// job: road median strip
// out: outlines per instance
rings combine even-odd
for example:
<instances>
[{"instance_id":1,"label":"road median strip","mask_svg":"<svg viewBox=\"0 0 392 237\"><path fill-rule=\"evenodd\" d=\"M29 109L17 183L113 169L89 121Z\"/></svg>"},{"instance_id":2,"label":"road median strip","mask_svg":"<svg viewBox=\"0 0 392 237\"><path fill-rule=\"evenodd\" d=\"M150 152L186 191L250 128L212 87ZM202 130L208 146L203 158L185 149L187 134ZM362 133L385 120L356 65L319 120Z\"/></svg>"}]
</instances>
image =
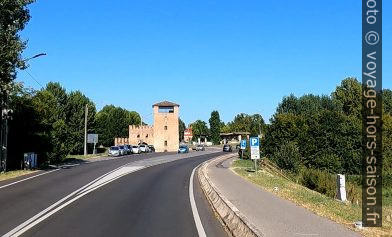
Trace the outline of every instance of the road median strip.
<instances>
[{"instance_id":1,"label":"road median strip","mask_svg":"<svg viewBox=\"0 0 392 237\"><path fill-rule=\"evenodd\" d=\"M215 161L222 161L233 157L236 155L231 154L227 155L224 155L214 159L204 162L197 171L197 175L202 189L204 193L214 210L218 215L221 220L232 236L237 237L257 237L264 236L261 231L256 228L252 223L250 223L244 215L225 197L224 197L211 180L208 175L207 169L210 164Z\"/></svg>"}]
</instances>

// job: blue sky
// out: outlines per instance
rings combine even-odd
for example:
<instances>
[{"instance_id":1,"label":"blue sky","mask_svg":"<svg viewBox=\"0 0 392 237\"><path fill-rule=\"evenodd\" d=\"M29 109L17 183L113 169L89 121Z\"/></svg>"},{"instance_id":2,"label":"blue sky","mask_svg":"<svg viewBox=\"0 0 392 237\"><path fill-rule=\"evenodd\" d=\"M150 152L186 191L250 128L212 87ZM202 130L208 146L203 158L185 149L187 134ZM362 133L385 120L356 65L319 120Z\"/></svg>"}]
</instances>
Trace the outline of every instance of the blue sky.
<instances>
[{"instance_id":1,"label":"blue sky","mask_svg":"<svg viewBox=\"0 0 392 237\"><path fill-rule=\"evenodd\" d=\"M187 123L200 119L207 121L212 110L218 110L224 122L231 121L237 113L261 113L266 121L271 117L282 97L291 93L300 96L307 93L330 94L343 78L350 76L361 78L361 0L336 0L262 1L258 0L240 1L153 1L105 0L85 1L75 0L59 1L37 0L30 8L32 19L21 34L24 39L28 39L28 47L24 53L25 58L44 51L48 55L31 61L28 71L38 82L34 81L26 72L19 72L18 80L36 89L50 81L58 81L68 90L80 90L94 101L100 110L106 103L137 111L145 117L146 122L151 123L151 105L157 101L168 100L180 103L180 116ZM391 71L392 60L391 19L392 1L383 1L383 32L383 88L392 88Z\"/></svg>"}]
</instances>

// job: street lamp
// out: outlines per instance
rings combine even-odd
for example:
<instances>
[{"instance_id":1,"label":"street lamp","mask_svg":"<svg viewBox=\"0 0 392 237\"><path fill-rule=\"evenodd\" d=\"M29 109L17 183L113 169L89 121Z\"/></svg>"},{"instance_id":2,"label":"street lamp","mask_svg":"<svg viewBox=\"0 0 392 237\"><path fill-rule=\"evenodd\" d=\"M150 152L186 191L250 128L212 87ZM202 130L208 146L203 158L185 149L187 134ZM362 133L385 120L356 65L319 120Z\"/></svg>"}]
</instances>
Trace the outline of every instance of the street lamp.
<instances>
[{"instance_id":1,"label":"street lamp","mask_svg":"<svg viewBox=\"0 0 392 237\"><path fill-rule=\"evenodd\" d=\"M7 170L7 159L8 127L8 121L11 117L12 110L7 108L8 106L8 100L9 88L5 88L3 94L2 92L1 101L1 125L0 138L0 172L6 172ZM24 62L46 55L46 53L40 53L38 54L37 54L32 57L22 60Z\"/></svg>"}]
</instances>

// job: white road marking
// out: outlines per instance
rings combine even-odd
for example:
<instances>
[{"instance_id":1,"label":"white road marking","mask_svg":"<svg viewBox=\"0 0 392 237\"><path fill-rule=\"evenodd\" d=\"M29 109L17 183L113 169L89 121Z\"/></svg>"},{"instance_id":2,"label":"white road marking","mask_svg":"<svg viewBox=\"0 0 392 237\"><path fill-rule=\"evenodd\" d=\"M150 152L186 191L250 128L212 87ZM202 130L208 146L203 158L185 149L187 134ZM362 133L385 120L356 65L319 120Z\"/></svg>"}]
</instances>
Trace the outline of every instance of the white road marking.
<instances>
[{"instance_id":1,"label":"white road marking","mask_svg":"<svg viewBox=\"0 0 392 237\"><path fill-rule=\"evenodd\" d=\"M86 185L75 191L70 194L34 216L7 233L2 237L10 237L19 236L49 217L78 199L91 192L123 176L136 171L144 168L144 166L139 166L127 167L128 164L118 168L99 177ZM73 196L75 196L71 199L69 199ZM67 199L71 200L66 201Z\"/></svg>"},{"instance_id":2,"label":"white road marking","mask_svg":"<svg viewBox=\"0 0 392 237\"><path fill-rule=\"evenodd\" d=\"M59 171L59 169L55 169L55 170L50 171L35 175L21 180L16 181L6 185L0 186L0 189L2 189L13 185L19 183L26 181L30 179L31 179L44 175L57 171Z\"/></svg>"},{"instance_id":3,"label":"white road marking","mask_svg":"<svg viewBox=\"0 0 392 237\"><path fill-rule=\"evenodd\" d=\"M115 169L97 178L63 198L50 206L16 227L4 235L3 237L19 236L47 218L73 202L87 194L123 176L136 171L153 166L178 160L183 159L183 155L174 159L172 155L168 155L155 159L147 161L143 160L130 162ZM189 192L191 196L191 202L192 210L198 231L200 237L206 237L205 233L198 214L193 194L193 189L189 188ZM193 187L193 178L196 167L193 171L191 177L191 187ZM51 172L58 171L61 169L50 171ZM214 152L210 152L205 154L216 153ZM39 175L47 174L48 172Z\"/></svg>"},{"instance_id":4,"label":"white road marking","mask_svg":"<svg viewBox=\"0 0 392 237\"><path fill-rule=\"evenodd\" d=\"M206 234L201 221L197 208L194 196L193 187L193 182L195 170L200 166L198 166L194 168L191 174L189 188L189 193L191 206L194 219L195 223L198 233L199 237L206 237Z\"/></svg>"}]
</instances>

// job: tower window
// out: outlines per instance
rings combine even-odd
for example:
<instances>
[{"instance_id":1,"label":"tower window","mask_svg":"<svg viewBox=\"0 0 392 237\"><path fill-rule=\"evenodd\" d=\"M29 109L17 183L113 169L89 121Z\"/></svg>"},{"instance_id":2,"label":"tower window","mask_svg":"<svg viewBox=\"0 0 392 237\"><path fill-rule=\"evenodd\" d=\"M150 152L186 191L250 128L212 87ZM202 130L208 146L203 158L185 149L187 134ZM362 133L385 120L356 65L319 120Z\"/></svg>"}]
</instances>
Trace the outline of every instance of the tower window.
<instances>
[{"instance_id":1,"label":"tower window","mask_svg":"<svg viewBox=\"0 0 392 237\"><path fill-rule=\"evenodd\" d=\"M174 113L174 106L159 106L158 111L160 113Z\"/></svg>"},{"instance_id":2,"label":"tower window","mask_svg":"<svg viewBox=\"0 0 392 237\"><path fill-rule=\"evenodd\" d=\"M164 141L164 145L167 146L167 141Z\"/></svg>"},{"instance_id":3,"label":"tower window","mask_svg":"<svg viewBox=\"0 0 392 237\"><path fill-rule=\"evenodd\" d=\"M164 130L167 130L168 127L166 126L164 126Z\"/></svg>"}]
</instances>

